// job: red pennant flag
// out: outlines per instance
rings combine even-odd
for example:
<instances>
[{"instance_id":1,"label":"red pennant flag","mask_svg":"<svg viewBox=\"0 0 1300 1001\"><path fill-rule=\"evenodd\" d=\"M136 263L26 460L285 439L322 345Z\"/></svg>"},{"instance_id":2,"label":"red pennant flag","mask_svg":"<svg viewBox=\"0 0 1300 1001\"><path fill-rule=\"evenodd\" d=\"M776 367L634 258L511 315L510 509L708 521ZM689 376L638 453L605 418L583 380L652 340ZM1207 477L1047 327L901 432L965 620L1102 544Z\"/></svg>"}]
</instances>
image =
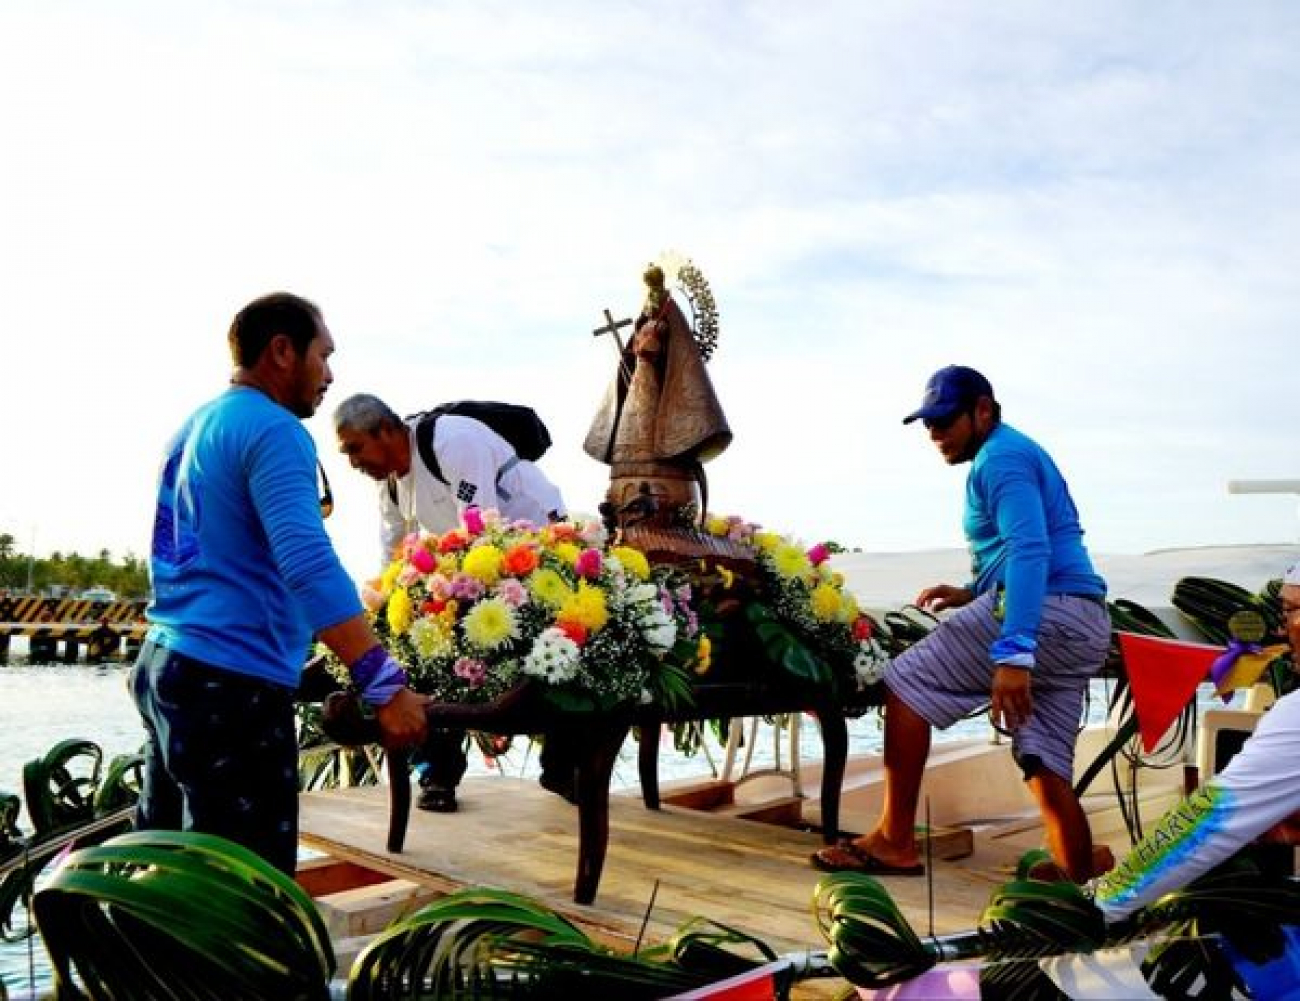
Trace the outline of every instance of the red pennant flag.
<instances>
[{"instance_id":1,"label":"red pennant flag","mask_svg":"<svg viewBox=\"0 0 1300 1001\"><path fill-rule=\"evenodd\" d=\"M1195 696L1197 688L1208 676L1211 665L1223 651L1220 647L1141 635L1120 631L1117 635L1131 690L1144 750L1150 753L1184 708Z\"/></svg>"},{"instance_id":2,"label":"red pennant flag","mask_svg":"<svg viewBox=\"0 0 1300 1001\"><path fill-rule=\"evenodd\" d=\"M746 972L706 986L671 996L667 1001L737 1001L775 1001L777 994L776 974L785 972L792 962L783 958Z\"/></svg>"}]
</instances>

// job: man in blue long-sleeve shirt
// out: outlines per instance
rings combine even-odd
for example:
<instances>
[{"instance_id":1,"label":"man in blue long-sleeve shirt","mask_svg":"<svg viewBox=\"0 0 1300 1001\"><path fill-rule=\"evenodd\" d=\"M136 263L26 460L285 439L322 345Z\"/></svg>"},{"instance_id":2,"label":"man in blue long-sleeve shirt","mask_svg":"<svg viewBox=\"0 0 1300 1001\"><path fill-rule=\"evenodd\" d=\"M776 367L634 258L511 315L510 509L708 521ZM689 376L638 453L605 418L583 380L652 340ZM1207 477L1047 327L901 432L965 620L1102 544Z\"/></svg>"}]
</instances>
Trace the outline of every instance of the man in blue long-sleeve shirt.
<instances>
[{"instance_id":1,"label":"man in blue long-sleeve shirt","mask_svg":"<svg viewBox=\"0 0 1300 1001\"><path fill-rule=\"evenodd\" d=\"M235 368L228 389L196 410L167 444L159 478L150 560L154 596L146 614L151 625L129 681L148 738L136 827L200 831L241 843L290 875L295 871L297 850L297 750L292 699L313 640L318 638L347 664L363 700L373 708L387 745L420 743L426 734L425 699L406 687L406 674L379 643L363 614L356 587L343 569L322 522L324 504L316 493L317 458L313 441L301 422L317 410L332 379L329 361L335 343L316 305L286 292L256 299L237 314L227 335Z\"/></svg>"},{"instance_id":2,"label":"man in blue long-sleeve shirt","mask_svg":"<svg viewBox=\"0 0 1300 1001\"><path fill-rule=\"evenodd\" d=\"M1087 684L1104 663L1111 637L1104 582L1095 571L1082 540L1083 531L1066 483L1048 454L1032 440L1001 421L1001 408L986 377L971 368L950 365L930 378L922 405L903 422L923 421L940 453L951 466L970 462L963 525L972 556L972 580L963 586L938 585L922 591L915 603L937 612L954 609L930 635L900 656L886 671L884 806L877 827L866 836L816 852L813 864L828 870L854 869L888 875L917 875L923 871L914 835L920 786L934 728L944 729L988 704L993 724L1012 734L1013 752L1042 811L1049 850L1061 872L1082 883L1108 862L1104 849L1094 855L1088 823L1072 787L1074 745Z\"/></svg>"}]
</instances>

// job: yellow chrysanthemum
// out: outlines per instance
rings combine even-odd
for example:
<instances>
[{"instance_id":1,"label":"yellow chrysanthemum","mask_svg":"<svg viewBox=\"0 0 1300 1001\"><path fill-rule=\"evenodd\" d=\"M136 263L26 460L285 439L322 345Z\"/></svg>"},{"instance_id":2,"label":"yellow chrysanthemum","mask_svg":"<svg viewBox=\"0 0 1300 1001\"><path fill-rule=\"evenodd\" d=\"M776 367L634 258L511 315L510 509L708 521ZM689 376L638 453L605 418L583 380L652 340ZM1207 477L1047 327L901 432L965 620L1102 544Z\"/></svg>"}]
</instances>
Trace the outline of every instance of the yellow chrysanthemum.
<instances>
[{"instance_id":1,"label":"yellow chrysanthemum","mask_svg":"<svg viewBox=\"0 0 1300 1001\"><path fill-rule=\"evenodd\" d=\"M437 572L445 577L450 578L459 571L460 567L458 554L452 553L446 553L438 556L437 561Z\"/></svg>"},{"instance_id":2,"label":"yellow chrysanthemum","mask_svg":"<svg viewBox=\"0 0 1300 1001\"><path fill-rule=\"evenodd\" d=\"M841 606L839 614L837 616L838 620L846 623L854 621L860 615L860 608L856 596L851 592L841 591Z\"/></svg>"},{"instance_id":3,"label":"yellow chrysanthemum","mask_svg":"<svg viewBox=\"0 0 1300 1001\"><path fill-rule=\"evenodd\" d=\"M710 515L705 519L704 526L705 531L714 536L725 537L728 533L730 525L727 519L718 515Z\"/></svg>"},{"instance_id":4,"label":"yellow chrysanthemum","mask_svg":"<svg viewBox=\"0 0 1300 1001\"><path fill-rule=\"evenodd\" d=\"M787 579L805 579L812 573L812 566L805 552L799 547L789 543L783 542L776 547L772 553L773 564L777 574L781 577Z\"/></svg>"},{"instance_id":5,"label":"yellow chrysanthemum","mask_svg":"<svg viewBox=\"0 0 1300 1001\"><path fill-rule=\"evenodd\" d=\"M582 550L574 543L567 541L562 541L555 544L552 551L569 566L574 566Z\"/></svg>"},{"instance_id":6,"label":"yellow chrysanthemum","mask_svg":"<svg viewBox=\"0 0 1300 1001\"><path fill-rule=\"evenodd\" d=\"M753 544L760 552L771 552L784 543L783 537L771 532L756 532L752 538Z\"/></svg>"},{"instance_id":7,"label":"yellow chrysanthemum","mask_svg":"<svg viewBox=\"0 0 1300 1001\"><path fill-rule=\"evenodd\" d=\"M396 635L404 635L411 625L413 620L414 610L410 596L406 588L396 588L389 597L386 615L390 629Z\"/></svg>"},{"instance_id":8,"label":"yellow chrysanthemum","mask_svg":"<svg viewBox=\"0 0 1300 1001\"><path fill-rule=\"evenodd\" d=\"M452 623L442 615L419 618L412 626L410 632L410 639L417 653L424 658L432 658L445 656L451 653L453 648L453 636L451 628Z\"/></svg>"},{"instance_id":9,"label":"yellow chrysanthemum","mask_svg":"<svg viewBox=\"0 0 1300 1001\"><path fill-rule=\"evenodd\" d=\"M557 619L562 622L570 622L580 625L590 633L594 633L604 627L608 620L609 615L603 591L590 585L585 581L581 581L577 590L561 607Z\"/></svg>"},{"instance_id":10,"label":"yellow chrysanthemum","mask_svg":"<svg viewBox=\"0 0 1300 1001\"><path fill-rule=\"evenodd\" d=\"M532 596L543 603L556 608L562 607L572 596L573 592L560 575L554 570L550 568L543 568L532 575L526 583Z\"/></svg>"},{"instance_id":11,"label":"yellow chrysanthemum","mask_svg":"<svg viewBox=\"0 0 1300 1001\"><path fill-rule=\"evenodd\" d=\"M834 619L840 614L842 606L841 592L829 584L820 584L812 590L810 597L810 605L815 618L821 621L830 621Z\"/></svg>"},{"instance_id":12,"label":"yellow chrysanthemum","mask_svg":"<svg viewBox=\"0 0 1300 1001\"><path fill-rule=\"evenodd\" d=\"M486 651L493 650L518 636L518 624L513 610L503 601L497 598L490 598L479 602L464 616L463 629L467 640L476 648Z\"/></svg>"},{"instance_id":13,"label":"yellow chrysanthemum","mask_svg":"<svg viewBox=\"0 0 1300 1001\"><path fill-rule=\"evenodd\" d=\"M698 641L696 656L696 664L694 670L697 675L703 675L707 673L711 666L711 639L705 634L701 634Z\"/></svg>"},{"instance_id":14,"label":"yellow chrysanthemum","mask_svg":"<svg viewBox=\"0 0 1300 1001\"><path fill-rule=\"evenodd\" d=\"M611 553L633 577L639 580L648 580L650 573L650 567L647 559L641 551L631 547L621 546L612 548Z\"/></svg>"},{"instance_id":15,"label":"yellow chrysanthemum","mask_svg":"<svg viewBox=\"0 0 1300 1001\"><path fill-rule=\"evenodd\" d=\"M379 584L379 589L385 593L391 592L395 585L397 577L402 571L404 564L402 560L395 560L390 563L381 576Z\"/></svg>"},{"instance_id":16,"label":"yellow chrysanthemum","mask_svg":"<svg viewBox=\"0 0 1300 1001\"><path fill-rule=\"evenodd\" d=\"M489 586L495 584L500 578L502 565L504 557L502 551L492 544L473 547L465 556L462 565L463 572Z\"/></svg>"}]
</instances>

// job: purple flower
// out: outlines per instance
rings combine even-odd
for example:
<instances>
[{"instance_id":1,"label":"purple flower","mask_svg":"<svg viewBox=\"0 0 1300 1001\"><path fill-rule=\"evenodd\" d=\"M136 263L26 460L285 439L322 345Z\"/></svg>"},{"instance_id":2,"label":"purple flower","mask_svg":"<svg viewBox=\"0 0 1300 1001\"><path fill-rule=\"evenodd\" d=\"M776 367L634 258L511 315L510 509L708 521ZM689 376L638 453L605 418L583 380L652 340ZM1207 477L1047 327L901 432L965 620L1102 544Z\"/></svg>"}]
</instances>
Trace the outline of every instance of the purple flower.
<instances>
[{"instance_id":1,"label":"purple flower","mask_svg":"<svg viewBox=\"0 0 1300 1001\"><path fill-rule=\"evenodd\" d=\"M477 600L484 594L485 588L484 584L475 578L463 573L457 573L453 578L450 584L450 592L452 597L459 601L472 602Z\"/></svg>"}]
</instances>

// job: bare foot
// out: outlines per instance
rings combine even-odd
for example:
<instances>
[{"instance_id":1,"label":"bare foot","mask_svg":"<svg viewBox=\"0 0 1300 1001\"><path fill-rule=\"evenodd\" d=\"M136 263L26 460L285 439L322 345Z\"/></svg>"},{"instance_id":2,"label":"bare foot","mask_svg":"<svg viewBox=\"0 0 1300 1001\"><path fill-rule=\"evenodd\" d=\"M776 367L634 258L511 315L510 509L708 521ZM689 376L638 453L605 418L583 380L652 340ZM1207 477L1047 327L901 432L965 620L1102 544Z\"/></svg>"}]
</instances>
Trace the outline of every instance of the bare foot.
<instances>
[{"instance_id":1,"label":"bare foot","mask_svg":"<svg viewBox=\"0 0 1300 1001\"><path fill-rule=\"evenodd\" d=\"M1116 860L1110 847L1106 845L1094 845L1092 851L1092 878L1103 875L1115 867Z\"/></svg>"},{"instance_id":2,"label":"bare foot","mask_svg":"<svg viewBox=\"0 0 1300 1001\"><path fill-rule=\"evenodd\" d=\"M1030 867L1027 873L1029 879L1047 882L1067 882L1072 881L1066 870L1055 861L1049 858L1041 861ZM1116 861L1110 848L1105 845L1094 845L1092 849L1092 859L1090 879L1104 874L1114 868Z\"/></svg>"}]
</instances>

